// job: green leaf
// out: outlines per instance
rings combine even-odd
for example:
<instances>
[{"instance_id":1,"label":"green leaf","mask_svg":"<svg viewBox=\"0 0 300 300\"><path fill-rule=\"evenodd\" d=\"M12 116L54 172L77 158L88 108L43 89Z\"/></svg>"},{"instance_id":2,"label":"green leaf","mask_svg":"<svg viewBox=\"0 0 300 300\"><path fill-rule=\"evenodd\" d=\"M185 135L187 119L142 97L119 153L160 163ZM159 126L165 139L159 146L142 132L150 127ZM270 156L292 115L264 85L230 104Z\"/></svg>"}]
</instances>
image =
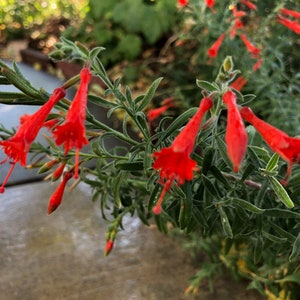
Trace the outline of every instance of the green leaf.
<instances>
[{"instance_id":1,"label":"green leaf","mask_svg":"<svg viewBox=\"0 0 300 300\"><path fill-rule=\"evenodd\" d=\"M299 233L295 240L294 244L293 245L292 251L289 257L289 261L293 261L294 259L299 257L300 253L300 233Z\"/></svg>"},{"instance_id":2,"label":"green leaf","mask_svg":"<svg viewBox=\"0 0 300 300\"><path fill-rule=\"evenodd\" d=\"M89 101L95 104L104 108L114 108L118 105L117 104L106 100L107 99L98 96L92 95L88 95L88 101Z\"/></svg>"},{"instance_id":3,"label":"green leaf","mask_svg":"<svg viewBox=\"0 0 300 300\"><path fill-rule=\"evenodd\" d=\"M227 148L225 142L218 136L216 136L215 139L217 143L219 152L220 152L220 154L223 159L227 165L231 167L232 165L232 164L227 154Z\"/></svg>"},{"instance_id":4,"label":"green leaf","mask_svg":"<svg viewBox=\"0 0 300 300\"><path fill-rule=\"evenodd\" d=\"M105 50L105 48L103 47L96 47L92 49L89 54L89 58L92 62L95 58L96 57L97 57L101 51Z\"/></svg>"},{"instance_id":5,"label":"green leaf","mask_svg":"<svg viewBox=\"0 0 300 300\"><path fill-rule=\"evenodd\" d=\"M266 238L270 240L271 242L276 243L283 243L287 241L287 238L282 238L269 233L263 230L262 231L262 235Z\"/></svg>"},{"instance_id":6,"label":"green leaf","mask_svg":"<svg viewBox=\"0 0 300 300\"><path fill-rule=\"evenodd\" d=\"M288 194L284 188L280 183L275 177L268 177L269 180L274 191L278 198L285 206L289 208L293 208L294 207L294 203L293 202L290 198Z\"/></svg>"},{"instance_id":7,"label":"green leaf","mask_svg":"<svg viewBox=\"0 0 300 300\"><path fill-rule=\"evenodd\" d=\"M299 285L300 285L300 274L296 273L292 274L291 274L284 277L285 278L275 280L274 282L279 283L286 283L290 282L295 283Z\"/></svg>"},{"instance_id":8,"label":"green leaf","mask_svg":"<svg viewBox=\"0 0 300 300\"><path fill-rule=\"evenodd\" d=\"M214 183L207 177L203 174L202 173L201 178L203 183L206 189L212 197L220 201L221 201L221 198L216 188L215 187Z\"/></svg>"},{"instance_id":9,"label":"green leaf","mask_svg":"<svg viewBox=\"0 0 300 300\"><path fill-rule=\"evenodd\" d=\"M210 171L213 176L219 181L224 184L227 189L230 189L231 187L231 186L228 181L219 169L215 166L211 166Z\"/></svg>"},{"instance_id":10,"label":"green leaf","mask_svg":"<svg viewBox=\"0 0 300 300\"><path fill-rule=\"evenodd\" d=\"M227 215L224 210L220 205L218 208L218 210L220 215L221 221L222 226L225 234L226 234L227 237L232 238L233 238L233 234L230 223L229 222Z\"/></svg>"},{"instance_id":11,"label":"green leaf","mask_svg":"<svg viewBox=\"0 0 300 300\"><path fill-rule=\"evenodd\" d=\"M200 80L196 79L196 84L198 87L207 91L210 92L218 91L218 86L215 85L207 81Z\"/></svg>"},{"instance_id":12,"label":"green leaf","mask_svg":"<svg viewBox=\"0 0 300 300\"><path fill-rule=\"evenodd\" d=\"M267 164L266 169L265 167L266 171L270 172L275 171L278 167L279 156L280 157L277 153L274 153L273 156L272 156Z\"/></svg>"},{"instance_id":13,"label":"green leaf","mask_svg":"<svg viewBox=\"0 0 300 300\"><path fill-rule=\"evenodd\" d=\"M204 155L202 167L202 172L205 176L207 174L212 164L213 159L215 150L211 147L210 147L205 150Z\"/></svg>"},{"instance_id":14,"label":"green leaf","mask_svg":"<svg viewBox=\"0 0 300 300\"><path fill-rule=\"evenodd\" d=\"M142 161L138 161L140 162L120 162L115 164L115 167L120 170L132 172L133 171L140 171L144 170L144 166Z\"/></svg>"},{"instance_id":15,"label":"green leaf","mask_svg":"<svg viewBox=\"0 0 300 300\"><path fill-rule=\"evenodd\" d=\"M264 213L264 215L272 217L282 218L287 219L289 218L294 219L300 219L300 213L299 213L285 209L273 208L271 209L266 209Z\"/></svg>"},{"instance_id":16,"label":"green leaf","mask_svg":"<svg viewBox=\"0 0 300 300\"><path fill-rule=\"evenodd\" d=\"M151 85L144 97L140 102L140 106L139 104L138 109L140 111L144 109L149 103L152 99L156 91L156 90L160 83L163 78L161 77L157 79L151 84Z\"/></svg>"},{"instance_id":17,"label":"green leaf","mask_svg":"<svg viewBox=\"0 0 300 300\"><path fill-rule=\"evenodd\" d=\"M265 212L265 209L262 209L249 202L239 198L231 198L230 200L235 204L249 211L257 214L261 214L261 213Z\"/></svg>"}]
</instances>

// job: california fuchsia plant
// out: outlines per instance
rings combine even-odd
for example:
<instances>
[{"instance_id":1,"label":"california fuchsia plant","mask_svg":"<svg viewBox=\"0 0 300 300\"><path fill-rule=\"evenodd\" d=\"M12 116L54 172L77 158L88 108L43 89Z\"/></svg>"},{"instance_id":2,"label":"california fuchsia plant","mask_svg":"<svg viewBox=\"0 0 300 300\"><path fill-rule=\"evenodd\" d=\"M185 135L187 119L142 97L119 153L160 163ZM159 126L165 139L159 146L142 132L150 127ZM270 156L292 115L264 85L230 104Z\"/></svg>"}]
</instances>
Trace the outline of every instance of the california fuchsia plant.
<instances>
[{"instance_id":1,"label":"california fuchsia plant","mask_svg":"<svg viewBox=\"0 0 300 300\"><path fill-rule=\"evenodd\" d=\"M252 94L242 94L241 90L250 82L233 64L240 59L233 55L226 55L218 67L215 78L204 80L199 72L194 84L200 96L195 107L190 107L178 115L168 116L168 112L181 103L172 95L161 102L161 107L152 108L151 103L163 82L162 78L155 79L145 91L133 94L129 86L122 86L120 77L112 81L101 61L106 52L100 47L88 49L80 43L62 38L50 56L54 61L64 60L81 62L81 72L55 89L51 95L30 84L30 78L25 78L14 63L12 68L0 61L0 83L13 85L21 91L17 93L0 93L0 101L8 105L19 104L34 104L42 106L34 115L22 117L16 133L2 128L0 145L8 158L1 163L11 163L11 170L0 188L3 194L8 177L17 163L26 167L28 153L34 150L36 160L30 163L41 173L47 172L47 177L60 182L45 208L48 213L61 213L58 206L70 204L62 202L64 191L69 182L83 182L93 190L93 200L100 202L103 218L109 222L104 252L107 256L118 245L115 241L125 215L137 215L144 224L148 225L154 220L159 230L166 232L172 227L187 235L192 249L201 249L207 252L209 261L192 279L186 293L194 293L204 278L211 280L224 265L236 274L250 279L250 288L255 288L264 295L286 299L298 299L300 280L299 266L300 244L299 222L300 216L300 178L299 167L300 139L289 134L278 126L264 119L255 110L255 105L261 99ZM262 48L255 44L244 31L243 14L238 5L242 3L251 11L257 10L254 1L234 1L230 6L231 20L228 32L219 34L215 42L203 52L211 59L219 59L223 43L238 36L252 62L251 72L255 72L258 76L265 59ZM297 34L297 12L281 8L276 14L276 22L286 30ZM120 126L114 127L97 118L86 106L89 102L107 113L108 117L117 117ZM42 126L49 128L47 149L34 141ZM179 10L193 10L192 1L178 1ZM100 79L104 87L101 93L92 88L92 78ZM213 15L219 5L213 1L202 1ZM76 86L77 92L72 102L66 98L66 90ZM107 148L106 140L114 137L115 147ZM153 129L153 120L160 120ZM90 146L83 151L84 144Z\"/></svg>"}]
</instances>

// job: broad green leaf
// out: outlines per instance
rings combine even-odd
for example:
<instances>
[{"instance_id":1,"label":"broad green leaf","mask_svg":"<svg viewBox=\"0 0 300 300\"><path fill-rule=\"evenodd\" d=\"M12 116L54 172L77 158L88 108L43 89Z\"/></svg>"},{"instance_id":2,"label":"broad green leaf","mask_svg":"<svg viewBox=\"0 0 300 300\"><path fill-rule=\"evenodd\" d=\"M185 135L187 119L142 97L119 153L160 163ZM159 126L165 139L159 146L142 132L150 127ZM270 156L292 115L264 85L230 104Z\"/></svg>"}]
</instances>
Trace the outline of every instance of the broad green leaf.
<instances>
[{"instance_id":1,"label":"broad green leaf","mask_svg":"<svg viewBox=\"0 0 300 300\"><path fill-rule=\"evenodd\" d=\"M294 207L294 203L293 202L290 198L288 194L284 188L280 183L275 177L268 177L272 187L279 200L287 207L289 208L293 208Z\"/></svg>"},{"instance_id":2,"label":"broad green leaf","mask_svg":"<svg viewBox=\"0 0 300 300\"><path fill-rule=\"evenodd\" d=\"M199 80L197 78L196 83L196 84L198 87L207 91L210 92L218 91L218 86L207 81Z\"/></svg>"}]
</instances>

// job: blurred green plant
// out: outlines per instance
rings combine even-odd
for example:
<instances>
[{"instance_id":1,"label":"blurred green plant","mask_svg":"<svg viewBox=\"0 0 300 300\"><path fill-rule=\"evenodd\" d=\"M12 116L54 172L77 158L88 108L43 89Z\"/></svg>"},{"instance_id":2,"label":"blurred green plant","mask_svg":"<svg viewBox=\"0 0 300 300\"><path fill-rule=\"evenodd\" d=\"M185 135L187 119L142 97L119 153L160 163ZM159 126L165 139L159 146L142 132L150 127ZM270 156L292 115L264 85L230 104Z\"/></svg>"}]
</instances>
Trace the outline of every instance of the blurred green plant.
<instances>
[{"instance_id":1,"label":"blurred green plant","mask_svg":"<svg viewBox=\"0 0 300 300\"><path fill-rule=\"evenodd\" d=\"M90 0L89 5L90 9L85 18L84 22L78 26L71 27L62 35L66 38L83 42L91 47L100 45L108 49L107 54L103 59L104 66L124 60L132 60L138 57L146 47L153 45L172 32L177 21L179 21L178 12L174 0L155 1L129 0L125 0L121 1L115 0L106 1ZM159 51L159 45L157 47Z\"/></svg>"}]
</instances>

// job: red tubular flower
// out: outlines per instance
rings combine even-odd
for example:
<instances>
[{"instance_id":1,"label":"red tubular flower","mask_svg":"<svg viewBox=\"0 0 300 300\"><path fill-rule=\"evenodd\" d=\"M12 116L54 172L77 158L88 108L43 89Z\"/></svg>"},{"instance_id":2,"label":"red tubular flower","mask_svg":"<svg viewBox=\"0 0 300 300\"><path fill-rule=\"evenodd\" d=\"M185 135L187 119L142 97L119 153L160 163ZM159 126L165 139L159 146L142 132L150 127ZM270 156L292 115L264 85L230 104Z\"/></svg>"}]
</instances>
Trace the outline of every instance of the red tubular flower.
<instances>
[{"instance_id":1,"label":"red tubular flower","mask_svg":"<svg viewBox=\"0 0 300 300\"><path fill-rule=\"evenodd\" d=\"M238 91L239 91L247 84L247 80L242 76L239 76L230 86Z\"/></svg>"},{"instance_id":2,"label":"red tubular flower","mask_svg":"<svg viewBox=\"0 0 300 300\"><path fill-rule=\"evenodd\" d=\"M157 118L168 109L171 107L175 106L174 105L173 102L172 104L173 98L167 98L162 102L163 106L161 106L161 107L149 110L147 116L149 121L151 122L155 119Z\"/></svg>"},{"instance_id":3,"label":"red tubular flower","mask_svg":"<svg viewBox=\"0 0 300 300\"><path fill-rule=\"evenodd\" d=\"M257 9L256 5L249 1L245 0L240 0L240 2L246 5L249 9L256 10Z\"/></svg>"},{"instance_id":4,"label":"red tubular flower","mask_svg":"<svg viewBox=\"0 0 300 300\"><path fill-rule=\"evenodd\" d=\"M282 25L283 25L293 31L297 34L300 34L300 25L297 21L293 21L284 17L280 15L278 15L277 18L277 22Z\"/></svg>"},{"instance_id":5,"label":"red tubular flower","mask_svg":"<svg viewBox=\"0 0 300 300\"><path fill-rule=\"evenodd\" d=\"M282 11L280 12L286 15L291 16L296 18L300 18L300 13L296 11L291 10L284 8L283 8L279 11Z\"/></svg>"},{"instance_id":6,"label":"red tubular flower","mask_svg":"<svg viewBox=\"0 0 300 300\"><path fill-rule=\"evenodd\" d=\"M243 17L247 15L248 14L244 11L237 10L236 6L235 5L232 9L233 15L235 18L239 18Z\"/></svg>"},{"instance_id":7,"label":"red tubular flower","mask_svg":"<svg viewBox=\"0 0 300 300\"><path fill-rule=\"evenodd\" d=\"M164 185L161 195L157 203L153 208L153 214L161 214L161 205L165 194L170 188L175 179L178 185L182 185L187 180L192 180L193 176L193 171L195 171L197 163L193 160L190 157L194 147L195 142L204 114L212 107L213 103L210 97L204 97L201 102L197 112L190 120L184 128L175 139L170 147L161 149L153 154L155 161L153 165L154 170L159 170L160 178L160 183Z\"/></svg>"},{"instance_id":8,"label":"red tubular flower","mask_svg":"<svg viewBox=\"0 0 300 300\"><path fill-rule=\"evenodd\" d=\"M51 110L58 101L64 97L66 92L63 88L60 87L55 89L53 93L47 102L37 111L34 114L21 117L21 124L14 136L13 136L7 140L0 141L0 145L3 148L7 158L12 160L12 166L10 171L8 175L0 188L0 192L4 192L4 187L15 165L18 161L22 166L26 166L26 157L32 143L35 139L39 131L43 125L47 117Z\"/></svg>"},{"instance_id":9,"label":"red tubular flower","mask_svg":"<svg viewBox=\"0 0 300 300\"><path fill-rule=\"evenodd\" d=\"M241 39L244 43L249 53L251 53L253 57L257 58L258 57L260 53L260 49L254 46L254 44L250 42L248 38L244 34L240 34L240 37Z\"/></svg>"},{"instance_id":10,"label":"red tubular flower","mask_svg":"<svg viewBox=\"0 0 300 300\"><path fill-rule=\"evenodd\" d=\"M81 80L80 85L73 101L69 109L67 114L65 123L56 127L53 133L56 140L56 145L60 145L64 144L65 155L74 147L76 148L75 165L75 173L74 177L78 179L79 148L80 149L88 143L85 132L85 126L84 124L86 116L86 107L87 101L88 85L92 77L91 71L86 67L81 70L80 74Z\"/></svg>"},{"instance_id":11,"label":"red tubular flower","mask_svg":"<svg viewBox=\"0 0 300 300\"><path fill-rule=\"evenodd\" d=\"M209 48L207 52L209 57L213 58L217 56L219 49L225 37L225 34L224 33L220 35L213 45Z\"/></svg>"},{"instance_id":12,"label":"red tubular flower","mask_svg":"<svg viewBox=\"0 0 300 300\"><path fill-rule=\"evenodd\" d=\"M73 172L66 172L64 175L63 179L60 183L57 188L52 195L49 201L48 206L48 214L50 214L57 209L57 208L61 203L64 191L67 183L73 176Z\"/></svg>"},{"instance_id":13,"label":"red tubular flower","mask_svg":"<svg viewBox=\"0 0 300 300\"><path fill-rule=\"evenodd\" d=\"M180 7L184 7L184 6L188 5L188 0L178 0L178 4Z\"/></svg>"},{"instance_id":14,"label":"red tubular flower","mask_svg":"<svg viewBox=\"0 0 300 300\"><path fill-rule=\"evenodd\" d=\"M245 127L239 111L236 102L236 95L233 91L229 90L223 94L223 102L227 105L227 124L225 138L227 149L228 156L233 164L233 168L234 172L238 172L241 163L244 158L246 152L248 139Z\"/></svg>"},{"instance_id":15,"label":"red tubular flower","mask_svg":"<svg viewBox=\"0 0 300 300\"><path fill-rule=\"evenodd\" d=\"M288 168L286 177L286 181L290 175L292 166L295 163L300 163L300 138L292 137L289 136L284 132L274 127L268 123L262 120L255 115L249 107L244 107L239 110L242 118L252 124L272 150L277 153L285 160L288 162Z\"/></svg>"},{"instance_id":16,"label":"red tubular flower","mask_svg":"<svg viewBox=\"0 0 300 300\"><path fill-rule=\"evenodd\" d=\"M262 62L263 64L263 59L258 59L256 63L253 65L252 69L253 71L257 71L261 66Z\"/></svg>"}]
</instances>

